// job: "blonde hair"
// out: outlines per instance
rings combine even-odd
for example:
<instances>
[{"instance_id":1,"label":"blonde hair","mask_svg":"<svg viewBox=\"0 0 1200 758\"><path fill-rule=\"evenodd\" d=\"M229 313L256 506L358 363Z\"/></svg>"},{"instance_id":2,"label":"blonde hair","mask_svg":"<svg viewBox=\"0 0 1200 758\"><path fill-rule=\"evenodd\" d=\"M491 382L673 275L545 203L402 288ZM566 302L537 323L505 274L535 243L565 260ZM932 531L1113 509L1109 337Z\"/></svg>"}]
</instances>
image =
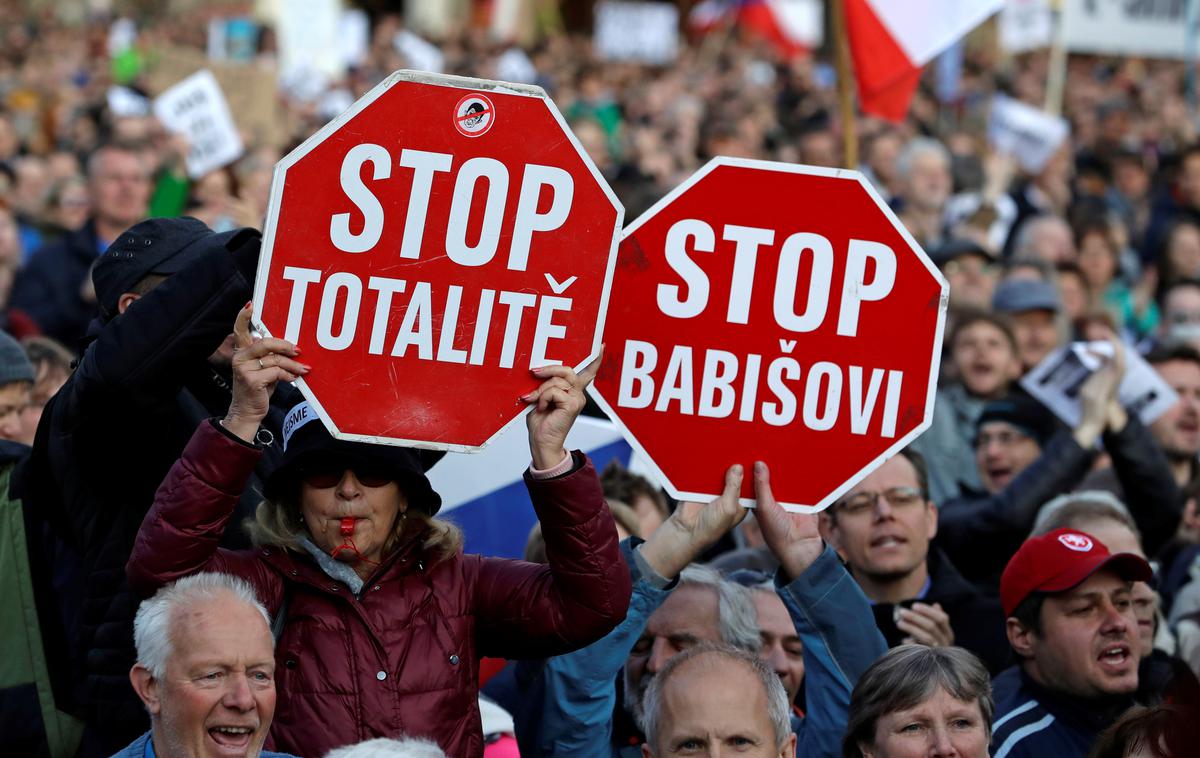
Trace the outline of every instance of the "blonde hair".
<instances>
[{"instance_id":1,"label":"blonde hair","mask_svg":"<svg viewBox=\"0 0 1200 758\"><path fill-rule=\"evenodd\" d=\"M403 513L404 517L395 520L392 532L384 546L383 555L388 556L400 545L412 539L420 539L422 548L435 564L454 557L462 552L464 539L461 529L450 521L434 518L411 506ZM301 542L311 537L300 516L299 502L263 500L257 507L254 522L247 522L246 529L255 546L275 546L302 553Z\"/></svg>"}]
</instances>

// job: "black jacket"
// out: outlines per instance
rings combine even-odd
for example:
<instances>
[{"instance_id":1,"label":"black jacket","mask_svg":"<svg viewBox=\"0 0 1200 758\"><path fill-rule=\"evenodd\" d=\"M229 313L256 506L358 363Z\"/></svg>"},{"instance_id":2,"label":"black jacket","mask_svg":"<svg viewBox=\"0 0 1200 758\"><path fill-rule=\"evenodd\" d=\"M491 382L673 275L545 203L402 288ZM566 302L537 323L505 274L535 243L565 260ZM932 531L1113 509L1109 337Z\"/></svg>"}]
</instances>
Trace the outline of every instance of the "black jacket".
<instances>
[{"instance_id":1,"label":"black jacket","mask_svg":"<svg viewBox=\"0 0 1200 758\"><path fill-rule=\"evenodd\" d=\"M59 598L58 608L39 607L40 618L58 616L65 645L50 666L59 706L69 706L103 736L100 742L110 755L149 728L147 717L127 678L133 661L132 620L138 602L127 586L124 568L142 521L158 487L202 419L226 413L230 398L228 381L206 362L229 334L237 314L250 298L259 249L259 235L246 231L165 281L107 324L94 324L95 337L72 376L44 411L31 458L21 483L23 495L44 520L44 569L36 580L44 592ZM281 387L264 427L277 432L289 399ZM260 499L251 488L242 501L238 526ZM259 471L265 474L276 463L278 445L269 445ZM231 528L225 536L232 547L246 544L241 530Z\"/></svg>"},{"instance_id":2,"label":"black jacket","mask_svg":"<svg viewBox=\"0 0 1200 758\"><path fill-rule=\"evenodd\" d=\"M90 275L91 267L102 252L93 221L90 221L78 230L68 233L35 251L15 281L10 304L31 316L44 333L69 346L75 346L84 335L97 309L96 301L85 300L81 292Z\"/></svg>"},{"instance_id":3,"label":"black jacket","mask_svg":"<svg viewBox=\"0 0 1200 758\"><path fill-rule=\"evenodd\" d=\"M989 589L998 587L1000 574L1030 532L1042 505L1055 496L1072 491L1087 473L1095 457L1095 451L1082 449L1069 432L1062 431L1051 438L1038 458L1025 469L1003 490L995 495L969 494L940 505L937 543L967 579ZM1119 434L1104 433L1103 443L1112 460L1113 467L1128 493L1131 513L1143 537L1145 549L1152 554L1175 531L1180 515L1180 496L1167 460L1149 432L1135 417L1131 416Z\"/></svg>"},{"instance_id":4,"label":"black jacket","mask_svg":"<svg viewBox=\"0 0 1200 758\"><path fill-rule=\"evenodd\" d=\"M916 601L928 604L938 603L948 615L955 638L955 645L964 648L977 655L994 675L1005 669L1010 663L1010 651L1005 631L1005 618L995 593L984 593L967 581L941 550L931 547L926 560L930 583L924 596ZM879 603L872 606L877 625L890 648L900 644L906 634L896 626L894 619L895 604Z\"/></svg>"}]
</instances>

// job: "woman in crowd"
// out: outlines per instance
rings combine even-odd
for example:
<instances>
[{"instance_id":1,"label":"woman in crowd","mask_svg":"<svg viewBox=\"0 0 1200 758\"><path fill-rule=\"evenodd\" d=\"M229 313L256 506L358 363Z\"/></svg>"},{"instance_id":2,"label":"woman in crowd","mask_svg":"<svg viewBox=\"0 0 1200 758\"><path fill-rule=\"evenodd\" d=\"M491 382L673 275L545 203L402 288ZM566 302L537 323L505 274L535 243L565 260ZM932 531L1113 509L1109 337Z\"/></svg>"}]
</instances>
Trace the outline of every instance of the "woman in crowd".
<instances>
[{"instance_id":1,"label":"woman in crowd","mask_svg":"<svg viewBox=\"0 0 1200 758\"><path fill-rule=\"evenodd\" d=\"M562 365L532 370L544 383L521 400L533 406L527 418L533 465L524 477L543 528L548 566L462 554L459 529L434 517L442 502L424 474L431 456L410 449L334 441L306 402L295 407L284 422L282 463L269 478L254 532L257 549L238 553L217 548L222 532L261 452L255 439L276 381L292 381L308 372L293 344L277 339L251 339L247 308L236 325L233 398L227 417L203 423L165 481L144 521L127 568L133 588L146 594L177 578L201 571L220 571L248 578L275 619L278 703L271 734L272 748L308 757L372 737L419 736L435 739L450 756L481 756L484 749L478 704L478 659L482 656L514 658L563 654L597 640L623 619L631 593L629 573L618 552L617 535L594 468L582 453L566 453L565 436L584 405L583 387L596 375L596 362L579 374Z\"/></svg>"},{"instance_id":2,"label":"woman in crowd","mask_svg":"<svg viewBox=\"0 0 1200 758\"><path fill-rule=\"evenodd\" d=\"M978 658L962 648L903 645L891 650L866 670L852 691L847 729L843 744L843 758L900 758L914 756L954 754L966 758L988 758L994 708L988 672Z\"/></svg>"}]
</instances>

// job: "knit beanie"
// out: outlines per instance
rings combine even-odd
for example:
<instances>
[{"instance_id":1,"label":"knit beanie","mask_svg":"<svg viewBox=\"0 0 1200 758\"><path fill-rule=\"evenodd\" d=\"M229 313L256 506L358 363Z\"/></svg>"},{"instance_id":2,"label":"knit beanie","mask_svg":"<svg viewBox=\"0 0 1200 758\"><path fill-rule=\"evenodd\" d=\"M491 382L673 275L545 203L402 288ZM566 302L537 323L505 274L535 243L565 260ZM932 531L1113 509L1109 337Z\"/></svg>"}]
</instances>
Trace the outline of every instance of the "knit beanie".
<instances>
[{"instance_id":1,"label":"knit beanie","mask_svg":"<svg viewBox=\"0 0 1200 758\"><path fill-rule=\"evenodd\" d=\"M24 350L14 338L5 332L0 331L0 386L22 381L32 383L35 379L35 371Z\"/></svg>"}]
</instances>

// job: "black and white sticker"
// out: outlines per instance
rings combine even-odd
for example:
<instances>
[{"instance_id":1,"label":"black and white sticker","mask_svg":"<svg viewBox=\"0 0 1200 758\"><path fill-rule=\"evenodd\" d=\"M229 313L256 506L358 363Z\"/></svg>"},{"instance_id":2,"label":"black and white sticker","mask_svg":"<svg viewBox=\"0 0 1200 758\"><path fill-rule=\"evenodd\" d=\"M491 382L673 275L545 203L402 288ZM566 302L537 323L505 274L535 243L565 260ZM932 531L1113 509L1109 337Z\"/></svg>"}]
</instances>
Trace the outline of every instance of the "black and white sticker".
<instances>
[{"instance_id":1,"label":"black and white sticker","mask_svg":"<svg viewBox=\"0 0 1200 758\"><path fill-rule=\"evenodd\" d=\"M485 96L478 94L472 94L464 97L457 104L455 110L454 125L461 134L468 137L479 137L489 131L495 120L495 111L492 102Z\"/></svg>"}]
</instances>

